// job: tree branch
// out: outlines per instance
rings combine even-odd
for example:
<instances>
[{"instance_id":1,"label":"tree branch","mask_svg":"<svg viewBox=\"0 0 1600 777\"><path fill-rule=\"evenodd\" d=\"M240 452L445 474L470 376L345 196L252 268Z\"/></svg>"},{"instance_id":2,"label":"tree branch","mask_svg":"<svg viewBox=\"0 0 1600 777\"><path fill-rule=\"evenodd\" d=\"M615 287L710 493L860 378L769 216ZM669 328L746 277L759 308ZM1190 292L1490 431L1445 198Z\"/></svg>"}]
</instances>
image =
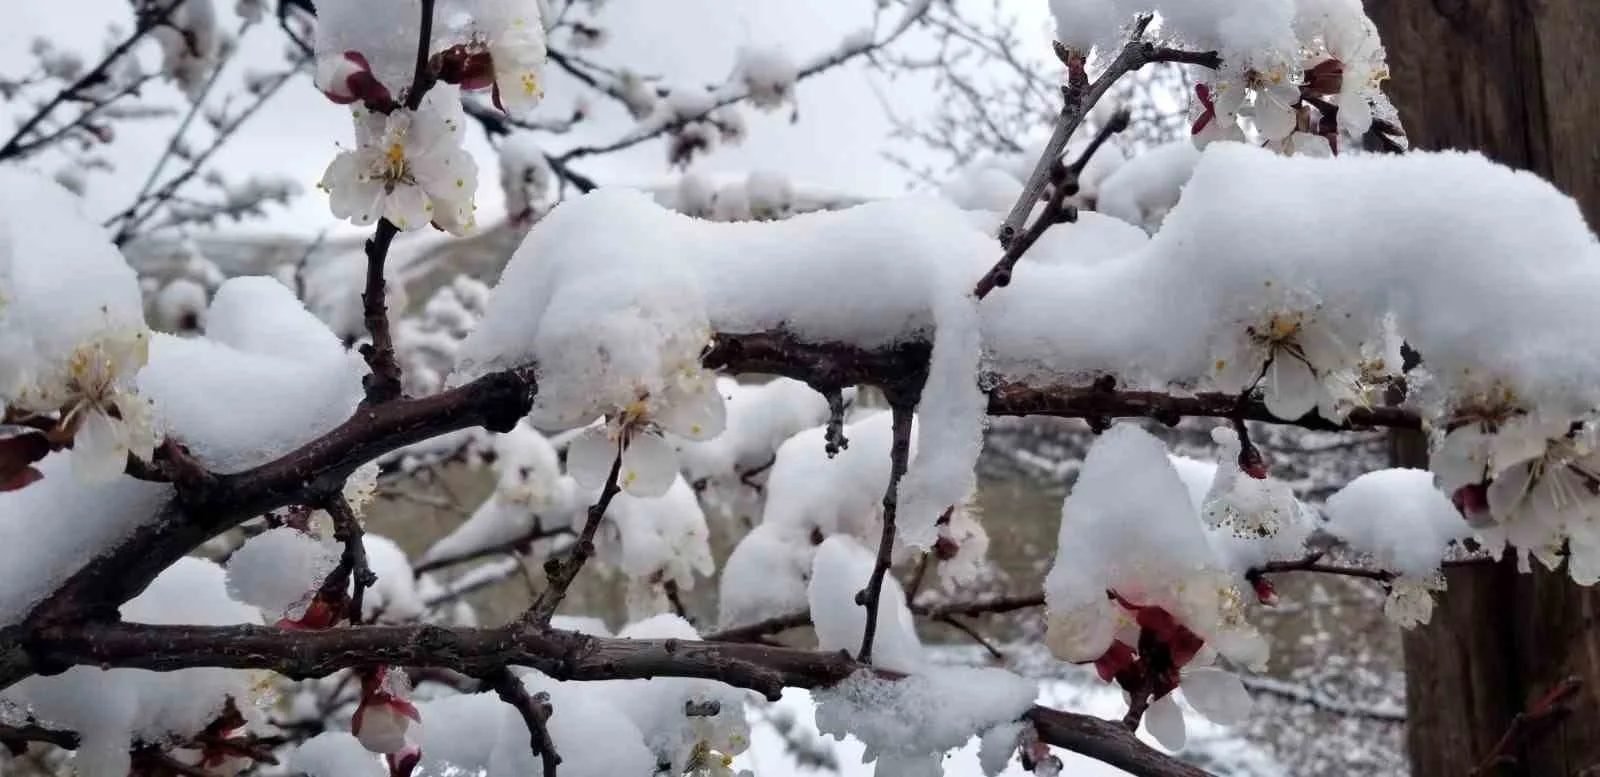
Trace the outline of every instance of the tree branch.
<instances>
[{"instance_id":1,"label":"tree branch","mask_svg":"<svg viewBox=\"0 0 1600 777\"><path fill-rule=\"evenodd\" d=\"M516 709L523 719L529 731L531 752L542 759L542 777L556 777L558 765L562 762L548 729L548 721L553 713L547 694L541 693L536 697L529 694L519 678L509 670L503 668L492 673L485 679L501 699Z\"/></svg>"},{"instance_id":2,"label":"tree branch","mask_svg":"<svg viewBox=\"0 0 1600 777\"><path fill-rule=\"evenodd\" d=\"M319 631L290 631L259 626L199 627L112 623L49 627L33 641L32 648L44 663L62 667L81 664L166 671L202 666L271 670L292 678L325 676L340 669L385 666L441 667L484 678L509 665L527 666L562 681L684 677L713 680L760 692L776 700L784 687L826 688L867 667L842 654L763 646L686 641L601 638L519 622L492 629L445 628L434 626L367 626ZM1206 777L1207 773L1148 747L1115 722L1036 706L1025 714L1044 741L1146 777ZM878 671L889 680L900 675Z\"/></svg>"},{"instance_id":3,"label":"tree branch","mask_svg":"<svg viewBox=\"0 0 1600 777\"><path fill-rule=\"evenodd\" d=\"M891 564L894 543L896 538L896 515L898 503L898 486L908 467L911 431L913 419L912 408L903 397L892 397L891 401L892 427L891 467L887 486L883 500L882 532L874 566L866 587L855 596L855 603L866 608L866 617L858 660L863 663L871 663L872 653L880 607L883 582Z\"/></svg>"}]
</instances>

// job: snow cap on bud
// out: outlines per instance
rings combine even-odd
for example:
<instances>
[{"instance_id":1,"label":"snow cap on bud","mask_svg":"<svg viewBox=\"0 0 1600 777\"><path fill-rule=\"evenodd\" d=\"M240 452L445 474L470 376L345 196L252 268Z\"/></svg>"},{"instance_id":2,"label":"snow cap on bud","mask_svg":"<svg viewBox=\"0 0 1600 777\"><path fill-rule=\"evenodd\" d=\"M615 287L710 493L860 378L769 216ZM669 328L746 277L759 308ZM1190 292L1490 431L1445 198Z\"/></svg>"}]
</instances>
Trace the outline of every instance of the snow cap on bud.
<instances>
[{"instance_id":1,"label":"snow cap on bud","mask_svg":"<svg viewBox=\"0 0 1600 777\"><path fill-rule=\"evenodd\" d=\"M380 667L362 677L363 693L361 701L352 719L351 731L368 751L389 755L399 754L399 758L391 759L391 766L402 765L406 751L416 749L407 736L412 724L422 722L418 710L408 699L409 687L403 674L397 673L386 667Z\"/></svg>"},{"instance_id":2,"label":"snow cap on bud","mask_svg":"<svg viewBox=\"0 0 1600 777\"><path fill-rule=\"evenodd\" d=\"M393 100L388 90L374 75L365 56L355 51L347 51L340 55L321 58L318 62L315 75L315 85L332 101L340 105L360 102L369 105L391 104Z\"/></svg>"}]
</instances>

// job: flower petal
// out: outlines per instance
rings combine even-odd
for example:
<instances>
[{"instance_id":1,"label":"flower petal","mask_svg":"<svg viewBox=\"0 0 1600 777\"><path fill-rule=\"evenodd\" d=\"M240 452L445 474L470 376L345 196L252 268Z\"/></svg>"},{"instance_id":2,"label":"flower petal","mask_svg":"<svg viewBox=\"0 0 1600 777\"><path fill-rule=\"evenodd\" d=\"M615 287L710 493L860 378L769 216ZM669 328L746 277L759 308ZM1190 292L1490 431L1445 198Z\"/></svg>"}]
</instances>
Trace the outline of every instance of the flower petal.
<instances>
[{"instance_id":1,"label":"flower petal","mask_svg":"<svg viewBox=\"0 0 1600 777\"><path fill-rule=\"evenodd\" d=\"M570 442L567 449L566 465L568 474L586 489L595 490L603 488L618 454L618 445L607 425L595 425L586 429Z\"/></svg>"},{"instance_id":2,"label":"flower petal","mask_svg":"<svg viewBox=\"0 0 1600 777\"><path fill-rule=\"evenodd\" d=\"M695 391L680 391L669 388L662 404L654 416L654 420L666 431L691 441L703 441L718 436L726 427L726 409L724 400L714 380L706 380Z\"/></svg>"},{"instance_id":3,"label":"flower petal","mask_svg":"<svg viewBox=\"0 0 1600 777\"><path fill-rule=\"evenodd\" d=\"M1061 612L1051 611L1047 616L1046 645L1057 659L1071 663L1084 663L1097 660L1109 649L1117 630L1116 605L1103 596L1096 601Z\"/></svg>"},{"instance_id":4,"label":"flower petal","mask_svg":"<svg viewBox=\"0 0 1600 777\"><path fill-rule=\"evenodd\" d=\"M1240 724L1248 718L1253 702L1237 675L1224 670L1203 667L1190 669L1182 675L1180 687L1186 701L1209 720L1220 725L1230 726Z\"/></svg>"},{"instance_id":5,"label":"flower petal","mask_svg":"<svg viewBox=\"0 0 1600 777\"><path fill-rule=\"evenodd\" d=\"M414 230L426 225L430 220L429 211L431 206L428 197L420 187L415 185L397 184L384 200L384 216L402 230Z\"/></svg>"},{"instance_id":6,"label":"flower petal","mask_svg":"<svg viewBox=\"0 0 1600 777\"><path fill-rule=\"evenodd\" d=\"M129 452L117 427L117 422L95 407L83 411L73 446L72 461L74 472L82 480L91 484L112 481L125 471Z\"/></svg>"},{"instance_id":7,"label":"flower petal","mask_svg":"<svg viewBox=\"0 0 1600 777\"><path fill-rule=\"evenodd\" d=\"M1182 750L1186 742L1186 729L1182 711L1177 704L1172 694L1168 694L1152 702L1144 715L1144 723L1149 733L1166 749L1176 752Z\"/></svg>"},{"instance_id":8,"label":"flower petal","mask_svg":"<svg viewBox=\"0 0 1600 777\"><path fill-rule=\"evenodd\" d=\"M1264 400L1267 408L1275 416L1286 421L1297 420L1313 410L1317 405L1320 389L1316 376L1304 361L1279 349L1263 382Z\"/></svg>"},{"instance_id":9,"label":"flower petal","mask_svg":"<svg viewBox=\"0 0 1600 777\"><path fill-rule=\"evenodd\" d=\"M630 495L643 498L659 497L666 493L677 476L676 454L672 446L656 433L639 433L631 436L623 453L622 468L619 477L619 485Z\"/></svg>"}]
</instances>

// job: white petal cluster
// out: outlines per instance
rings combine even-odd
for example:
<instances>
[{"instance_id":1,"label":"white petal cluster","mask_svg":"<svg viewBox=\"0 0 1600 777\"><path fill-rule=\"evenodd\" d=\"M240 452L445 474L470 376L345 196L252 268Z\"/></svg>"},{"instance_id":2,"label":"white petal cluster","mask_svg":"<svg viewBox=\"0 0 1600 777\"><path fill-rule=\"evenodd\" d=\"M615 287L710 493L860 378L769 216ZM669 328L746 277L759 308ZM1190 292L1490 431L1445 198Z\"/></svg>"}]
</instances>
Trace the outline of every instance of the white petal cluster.
<instances>
[{"instance_id":1,"label":"white petal cluster","mask_svg":"<svg viewBox=\"0 0 1600 777\"><path fill-rule=\"evenodd\" d=\"M466 234L475 228L477 165L463 146L462 108L452 89L436 86L415 112L401 107L386 115L359 106L353 112L357 146L339 153L327 169L318 186L328 192L332 214L362 227L384 218L402 230L416 230L431 223L453 234Z\"/></svg>"}]
</instances>

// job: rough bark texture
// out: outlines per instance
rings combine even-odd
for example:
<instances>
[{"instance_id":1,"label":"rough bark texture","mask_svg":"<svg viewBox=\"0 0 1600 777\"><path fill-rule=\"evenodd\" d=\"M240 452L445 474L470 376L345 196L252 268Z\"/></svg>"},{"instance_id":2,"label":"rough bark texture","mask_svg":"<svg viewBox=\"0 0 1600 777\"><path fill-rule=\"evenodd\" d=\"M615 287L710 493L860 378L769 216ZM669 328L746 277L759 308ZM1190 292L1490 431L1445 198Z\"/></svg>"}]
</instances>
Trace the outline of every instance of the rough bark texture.
<instances>
[{"instance_id":1,"label":"rough bark texture","mask_svg":"<svg viewBox=\"0 0 1600 777\"><path fill-rule=\"evenodd\" d=\"M1592 53L1600 44L1600 2L1587 0L1368 0L1367 5L1387 44L1393 79L1387 86L1416 149L1474 148L1501 162L1538 173L1577 199L1591 227L1600 223L1600 61ZM1519 762L1495 767L1496 775L1600 775L1600 590L1580 588L1556 573L1519 574L1511 564L1454 568L1431 624L1405 635L1411 768L1417 777L1463 776L1479 766L1517 714L1571 674L1584 680L1572 715L1552 730L1536 735L1512 753ZM1418 465L1416 433L1396 432L1396 463Z\"/></svg>"}]
</instances>

